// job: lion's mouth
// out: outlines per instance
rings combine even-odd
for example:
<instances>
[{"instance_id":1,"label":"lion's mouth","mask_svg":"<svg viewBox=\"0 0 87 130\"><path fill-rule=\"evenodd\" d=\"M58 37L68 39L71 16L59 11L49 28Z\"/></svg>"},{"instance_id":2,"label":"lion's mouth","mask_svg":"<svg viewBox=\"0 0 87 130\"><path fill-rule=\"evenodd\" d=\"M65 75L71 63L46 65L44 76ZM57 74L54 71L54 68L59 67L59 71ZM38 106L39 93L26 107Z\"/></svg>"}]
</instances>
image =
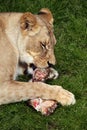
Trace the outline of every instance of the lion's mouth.
<instances>
[{"instance_id":1,"label":"lion's mouth","mask_svg":"<svg viewBox=\"0 0 87 130\"><path fill-rule=\"evenodd\" d=\"M45 68L39 68L35 65L32 63L28 65L27 63L23 62L19 64L24 70L24 72L23 70L24 75L31 77L30 78L33 82L36 81L46 81L48 79L56 79L58 76L58 72L51 66L49 66Z\"/></svg>"},{"instance_id":2,"label":"lion's mouth","mask_svg":"<svg viewBox=\"0 0 87 130\"><path fill-rule=\"evenodd\" d=\"M29 65L31 69L32 68L34 70L37 68L36 65L35 65L32 63Z\"/></svg>"},{"instance_id":3,"label":"lion's mouth","mask_svg":"<svg viewBox=\"0 0 87 130\"><path fill-rule=\"evenodd\" d=\"M23 68L24 71L23 72L24 76L25 75L33 74L33 72L37 67L32 63L28 65L26 62L19 62L19 66L22 68Z\"/></svg>"},{"instance_id":4,"label":"lion's mouth","mask_svg":"<svg viewBox=\"0 0 87 130\"><path fill-rule=\"evenodd\" d=\"M38 81L45 81L47 79L50 72L50 67L44 68L39 68L34 65L35 64L30 64L30 65L26 67L24 71L24 75L31 76L31 78L33 82Z\"/></svg>"},{"instance_id":5,"label":"lion's mouth","mask_svg":"<svg viewBox=\"0 0 87 130\"><path fill-rule=\"evenodd\" d=\"M44 68L40 68L34 67L34 68L32 72L33 73L28 72L28 75L31 75L31 78L32 82L40 82L38 81L43 82L49 79L56 79L58 76L58 72L54 69L50 67Z\"/></svg>"},{"instance_id":6,"label":"lion's mouth","mask_svg":"<svg viewBox=\"0 0 87 130\"><path fill-rule=\"evenodd\" d=\"M24 75L33 75L34 72L37 67L32 63L33 64L27 65L27 66L24 71Z\"/></svg>"}]
</instances>

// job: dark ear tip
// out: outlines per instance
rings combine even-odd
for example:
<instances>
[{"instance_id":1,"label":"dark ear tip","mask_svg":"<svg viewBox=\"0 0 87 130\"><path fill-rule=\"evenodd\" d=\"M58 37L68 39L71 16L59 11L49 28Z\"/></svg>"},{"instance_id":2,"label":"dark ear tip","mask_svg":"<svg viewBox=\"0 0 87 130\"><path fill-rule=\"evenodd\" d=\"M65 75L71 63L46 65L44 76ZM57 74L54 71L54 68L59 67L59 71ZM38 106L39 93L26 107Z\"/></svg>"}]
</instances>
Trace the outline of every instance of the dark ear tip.
<instances>
[{"instance_id":1,"label":"dark ear tip","mask_svg":"<svg viewBox=\"0 0 87 130\"><path fill-rule=\"evenodd\" d=\"M43 8L38 12L41 12L47 14L51 13L51 11L47 8Z\"/></svg>"},{"instance_id":2,"label":"dark ear tip","mask_svg":"<svg viewBox=\"0 0 87 130\"><path fill-rule=\"evenodd\" d=\"M48 8L43 8L39 11L38 15L39 15L45 19L51 24L53 24L53 16L51 12Z\"/></svg>"},{"instance_id":3,"label":"dark ear tip","mask_svg":"<svg viewBox=\"0 0 87 130\"><path fill-rule=\"evenodd\" d=\"M39 15L47 14L45 12L38 12L38 16Z\"/></svg>"}]
</instances>

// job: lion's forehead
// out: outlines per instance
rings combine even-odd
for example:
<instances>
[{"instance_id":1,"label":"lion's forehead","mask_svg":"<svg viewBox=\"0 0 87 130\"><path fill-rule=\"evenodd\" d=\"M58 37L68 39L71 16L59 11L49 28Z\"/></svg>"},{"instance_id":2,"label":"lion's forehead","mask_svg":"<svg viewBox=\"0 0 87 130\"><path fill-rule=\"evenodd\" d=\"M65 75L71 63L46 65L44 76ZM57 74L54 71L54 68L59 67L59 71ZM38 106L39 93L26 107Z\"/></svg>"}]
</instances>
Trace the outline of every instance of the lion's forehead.
<instances>
[{"instance_id":1,"label":"lion's forehead","mask_svg":"<svg viewBox=\"0 0 87 130\"><path fill-rule=\"evenodd\" d=\"M29 36L29 39L28 39L26 48L28 52L32 51L33 52L36 54L36 52L40 52L41 54L41 52L45 53L46 52L50 49L54 49L53 45L54 47L53 42L53 38L51 37L55 37L53 33L53 28L50 26L49 26L48 22L47 24L41 19L37 16L36 15L38 23L38 24L40 27L40 28L39 32L32 36ZM41 45L42 44L46 45L45 46L45 48L43 49ZM43 51L44 49L46 51Z\"/></svg>"}]
</instances>

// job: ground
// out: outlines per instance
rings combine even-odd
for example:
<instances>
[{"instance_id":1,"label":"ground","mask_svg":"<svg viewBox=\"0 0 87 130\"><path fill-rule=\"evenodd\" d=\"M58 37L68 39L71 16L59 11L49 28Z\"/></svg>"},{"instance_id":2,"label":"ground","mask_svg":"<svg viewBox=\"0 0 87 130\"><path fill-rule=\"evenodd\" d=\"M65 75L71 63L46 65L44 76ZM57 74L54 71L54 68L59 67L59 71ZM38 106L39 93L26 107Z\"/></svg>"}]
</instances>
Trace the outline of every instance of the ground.
<instances>
[{"instance_id":1,"label":"ground","mask_svg":"<svg viewBox=\"0 0 87 130\"><path fill-rule=\"evenodd\" d=\"M59 106L53 114L47 117L40 114L30 107L26 106L26 103L24 102L0 106L0 130L87 130L87 1L85 0L71 0L73 1L67 0L18 0L0 0L0 12L22 12L29 11L33 13L34 13L38 12L41 8L45 7L49 8L52 12L55 20L54 23L54 30L57 41L57 43L55 47L55 53L57 61L57 63L55 67L58 71L60 75L59 78L53 81L49 81L48 83L53 84L57 84L61 85L66 89L67 89L75 94L77 102L74 106L65 107ZM21 76L19 80L27 81L26 77Z\"/></svg>"}]
</instances>

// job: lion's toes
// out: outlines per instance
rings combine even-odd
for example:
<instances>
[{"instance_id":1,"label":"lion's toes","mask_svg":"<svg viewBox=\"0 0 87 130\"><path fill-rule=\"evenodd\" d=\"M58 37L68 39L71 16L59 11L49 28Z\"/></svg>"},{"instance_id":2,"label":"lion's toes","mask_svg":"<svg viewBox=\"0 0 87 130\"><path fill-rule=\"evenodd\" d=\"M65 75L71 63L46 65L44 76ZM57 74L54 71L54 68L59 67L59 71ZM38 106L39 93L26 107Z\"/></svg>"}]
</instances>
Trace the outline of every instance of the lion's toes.
<instances>
[{"instance_id":1,"label":"lion's toes","mask_svg":"<svg viewBox=\"0 0 87 130\"><path fill-rule=\"evenodd\" d=\"M59 103L60 102L63 106L66 105L71 105L75 104L76 100L75 101L75 96L70 92L66 90L63 89L60 95L61 95Z\"/></svg>"},{"instance_id":2,"label":"lion's toes","mask_svg":"<svg viewBox=\"0 0 87 130\"><path fill-rule=\"evenodd\" d=\"M74 94L73 94L70 92L64 89L61 89L60 92L58 99L59 97L59 103L61 103L61 105L64 105L62 106L67 105L71 105L75 104L76 101L75 98Z\"/></svg>"}]
</instances>

